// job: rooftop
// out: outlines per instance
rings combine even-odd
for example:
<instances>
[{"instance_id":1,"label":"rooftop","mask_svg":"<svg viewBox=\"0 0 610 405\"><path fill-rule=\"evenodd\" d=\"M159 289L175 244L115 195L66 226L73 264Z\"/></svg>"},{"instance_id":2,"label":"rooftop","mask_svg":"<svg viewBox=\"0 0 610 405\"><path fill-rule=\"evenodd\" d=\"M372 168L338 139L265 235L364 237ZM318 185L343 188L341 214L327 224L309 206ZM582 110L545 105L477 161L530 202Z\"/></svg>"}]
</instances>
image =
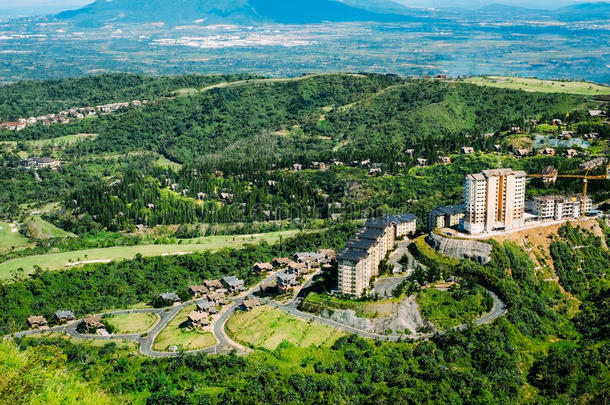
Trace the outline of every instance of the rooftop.
<instances>
[{"instance_id":1,"label":"rooftop","mask_svg":"<svg viewBox=\"0 0 610 405\"><path fill-rule=\"evenodd\" d=\"M348 248L342 252L337 256L337 259L341 260L356 261L356 262L368 256L368 253L365 251L359 251L351 249Z\"/></svg>"}]
</instances>

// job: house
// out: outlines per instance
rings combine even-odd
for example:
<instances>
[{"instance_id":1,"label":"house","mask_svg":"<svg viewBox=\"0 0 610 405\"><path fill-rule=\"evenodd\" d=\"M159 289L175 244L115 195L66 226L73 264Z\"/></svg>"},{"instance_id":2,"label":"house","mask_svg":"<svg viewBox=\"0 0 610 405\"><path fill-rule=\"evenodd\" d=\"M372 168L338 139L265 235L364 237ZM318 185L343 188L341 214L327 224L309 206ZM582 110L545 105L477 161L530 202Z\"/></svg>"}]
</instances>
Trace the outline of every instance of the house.
<instances>
[{"instance_id":1,"label":"house","mask_svg":"<svg viewBox=\"0 0 610 405\"><path fill-rule=\"evenodd\" d=\"M528 156L530 151L528 149L522 148L518 148L514 150L514 156L518 158Z\"/></svg>"},{"instance_id":2,"label":"house","mask_svg":"<svg viewBox=\"0 0 610 405\"><path fill-rule=\"evenodd\" d=\"M368 174L374 176L379 176L383 173L381 168L371 168Z\"/></svg>"},{"instance_id":3,"label":"house","mask_svg":"<svg viewBox=\"0 0 610 405\"><path fill-rule=\"evenodd\" d=\"M222 288L222 284L220 280L205 280L203 284L211 291L220 289Z\"/></svg>"},{"instance_id":4,"label":"house","mask_svg":"<svg viewBox=\"0 0 610 405\"><path fill-rule=\"evenodd\" d=\"M461 148L461 153L464 154L471 154L475 152L473 147L466 147L466 146Z\"/></svg>"},{"instance_id":5,"label":"house","mask_svg":"<svg viewBox=\"0 0 610 405\"><path fill-rule=\"evenodd\" d=\"M336 167L344 166L344 163L340 161L335 161L337 160L333 161L333 165Z\"/></svg>"},{"instance_id":6,"label":"house","mask_svg":"<svg viewBox=\"0 0 610 405\"><path fill-rule=\"evenodd\" d=\"M48 157L32 157L34 158L29 158L21 161L19 166L25 169L30 169L49 168L54 169L59 168L60 162L52 158Z\"/></svg>"},{"instance_id":7,"label":"house","mask_svg":"<svg viewBox=\"0 0 610 405\"><path fill-rule=\"evenodd\" d=\"M72 322L76 319L74 314L72 311L68 310L59 310L55 312L55 314L56 320L60 323Z\"/></svg>"},{"instance_id":8,"label":"house","mask_svg":"<svg viewBox=\"0 0 610 405\"><path fill-rule=\"evenodd\" d=\"M427 159L423 158L419 158L418 157L417 162L418 165L423 167L427 165Z\"/></svg>"},{"instance_id":9,"label":"house","mask_svg":"<svg viewBox=\"0 0 610 405\"><path fill-rule=\"evenodd\" d=\"M244 281L234 276L225 276L222 280L223 283L228 289L232 293L245 290Z\"/></svg>"},{"instance_id":10,"label":"house","mask_svg":"<svg viewBox=\"0 0 610 405\"><path fill-rule=\"evenodd\" d=\"M604 117L606 114L601 110L589 110L588 113L590 117Z\"/></svg>"},{"instance_id":11,"label":"house","mask_svg":"<svg viewBox=\"0 0 610 405\"><path fill-rule=\"evenodd\" d=\"M206 298L210 301L214 302L217 305L223 305L227 303L228 302L226 298L225 293L220 291L215 291L207 294Z\"/></svg>"},{"instance_id":12,"label":"house","mask_svg":"<svg viewBox=\"0 0 610 405\"><path fill-rule=\"evenodd\" d=\"M542 173L545 177L542 178L543 183L548 184L555 184L557 179L558 171L557 169L552 166L547 166L543 169Z\"/></svg>"},{"instance_id":13,"label":"house","mask_svg":"<svg viewBox=\"0 0 610 405\"><path fill-rule=\"evenodd\" d=\"M302 263L292 262L288 265L287 270L288 273L293 273L299 276L308 270L308 267L306 263Z\"/></svg>"},{"instance_id":14,"label":"house","mask_svg":"<svg viewBox=\"0 0 610 405\"><path fill-rule=\"evenodd\" d=\"M545 148L539 149L537 153L542 155L549 156L554 156L556 152L554 148L547 147Z\"/></svg>"},{"instance_id":15,"label":"house","mask_svg":"<svg viewBox=\"0 0 610 405\"><path fill-rule=\"evenodd\" d=\"M566 157L571 159L572 158L578 156L579 152L577 150L573 149L567 149L565 153L565 155Z\"/></svg>"},{"instance_id":16,"label":"house","mask_svg":"<svg viewBox=\"0 0 610 405\"><path fill-rule=\"evenodd\" d=\"M187 290L193 297L198 298L208 293L209 292L208 288L204 285L190 285Z\"/></svg>"},{"instance_id":17,"label":"house","mask_svg":"<svg viewBox=\"0 0 610 405\"><path fill-rule=\"evenodd\" d=\"M313 261L320 262L325 260L326 256L324 253L318 252L296 252L293 256L294 260L300 263L305 263L309 261Z\"/></svg>"},{"instance_id":18,"label":"house","mask_svg":"<svg viewBox=\"0 0 610 405\"><path fill-rule=\"evenodd\" d=\"M272 262L273 267L276 268L287 267L292 261L288 258L274 258Z\"/></svg>"},{"instance_id":19,"label":"house","mask_svg":"<svg viewBox=\"0 0 610 405\"><path fill-rule=\"evenodd\" d=\"M209 325L208 314L202 312L196 311L190 311L187 317L187 322L190 328L201 328Z\"/></svg>"},{"instance_id":20,"label":"house","mask_svg":"<svg viewBox=\"0 0 610 405\"><path fill-rule=\"evenodd\" d=\"M245 311L249 311L256 307L260 305L260 301L255 298L251 298L253 299L248 299L243 301L240 307L240 309L244 310Z\"/></svg>"},{"instance_id":21,"label":"house","mask_svg":"<svg viewBox=\"0 0 610 405\"><path fill-rule=\"evenodd\" d=\"M292 167L293 169L293 170L297 171L301 171L303 167L302 164L296 163L294 163Z\"/></svg>"},{"instance_id":22,"label":"house","mask_svg":"<svg viewBox=\"0 0 610 405\"><path fill-rule=\"evenodd\" d=\"M197 193L197 198L198 200L202 200L206 198L208 196L204 193L202 192L198 192L200 193Z\"/></svg>"},{"instance_id":23,"label":"house","mask_svg":"<svg viewBox=\"0 0 610 405\"><path fill-rule=\"evenodd\" d=\"M285 293L294 288L298 284L297 279L297 275L293 273L286 273L282 272L277 275L277 288L278 292Z\"/></svg>"},{"instance_id":24,"label":"house","mask_svg":"<svg viewBox=\"0 0 610 405\"><path fill-rule=\"evenodd\" d=\"M406 149L405 154L409 155L410 157L414 157L413 156L415 152L415 150L413 149Z\"/></svg>"},{"instance_id":25,"label":"house","mask_svg":"<svg viewBox=\"0 0 610 405\"><path fill-rule=\"evenodd\" d=\"M259 274L268 271L272 271L273 269L273 265L270 263L255 263L254 266L254 271Z\"/></svg>"},{"instance_id":26,"label":"house","mask_svg":"<svg viewBox=\"0 0 610 405\"><path fill-rule=\"evenodd\" d=\"M39 316L31 315L27 318L27 322L28 324L30 329L47 329L48 327L48 323L45 317L43 316Z\"/></svg>"},{"instance_id":27,"label":"house","mask_svg":"<svg viewBox=\"0 0 610 405\"><path fill-rule=\"evenodd\" d=\"M496 144L494 145L494 149L497 153L498 152L502 151L502 146L500 144Z\"/></svg>"},{"instance_id":28,"label":"house","mask_svg":"<svg viewBox=\"0 0 610 405\"><path fill-rule=\"evenodd\" d=\"M101 315L88 315L83 318L82 323L86 331L90 333L95 333L98 329L102 329L106 326L103 325L101 321L102 319Z\"/></svg>"},{"instance_id":29,"label":"house","mask_svg":"<svg viewBox=\"0 0 610 405\"><path fill-rule=\"evenodd\" d=\"M326 169L326 164L323 162L319 162L315 161L311 163L311 166L313 169L324 170Z\"/></svg>"},{"instance_id":30,"label":"house","mask_svg":"<svg viewBox=\"0 0 610 405\"><path fill-rule=\"evenodd\" d=\"M325 255L325 261L329 262L333 259L336 258L336 254L335 250L331 249L319 249L318 252Z\"/></svg>"},{"instance_id":31,"label":"house","mask_svg":"<svg viewBox=\"0 0 610 405\"><path fill-rule=\"evenodd\" d=\"M167 305L171 304L175 306L180 304L181 303L181 299L180 298L176 293L172 293L166 292L167 293L162 293L159 295L159 299L165 303Z\"/></svg>"},{"instance_id":32,"label":"house","mask_svg":"<svg viewBox=\"0 0 610 405\"><path fill-rule=\"evenodd\" d=\"M213 301L211 300L205 299L197 302L197 309L198 311L210 314L215 314L218 312L217 308L217 304Z\"/></svg>"},{"instance_id":33,"label":"house","mask_svg":"<svg viewBox=\"0 0 610 405\"><path fill-rule=\"evenodd\" d=\"M369 159L365 160L360 162L360 166L369 168L370 166L371 168L371 160Z\"/></svg>"},{"instance_id":34,"label":"house","mask_svg":"<svg viewBox=\"0 0 610 405\"><path fill-rule=\"evenodd\" d=\"M552 125L562 126L563 124L562 120L560 119L553 119L552 121Z\"/></svg>"},{"instance_id":35,"label":"house","mask_svg":"<svg viewBox=\"0 0 610 405\"><path fill-rule=\"evenodd\" d=\"M277 185L277 181L273 180L268 180L267 183L268 186L271 187L276 187Z\"/></svg>"},{"instance_id":36,"label":"house","mask_svg":"<svg viewBox=\"0 0 610 405\"><path fill-rule=\"evenodd\" d=\"M447 156L439 156L438 159L439 163L446 165L451 163L451 158Z\"/></svg>"},{"instance_id":37,"label":"house","mask_svg":"<svg viewBox=\"0 0 610 405\"><path fill-rule=\"evenodd\" d=\"M230 203L233 201L234 195L229 193L223 192L221 192L220 196L220 200L226 203Z\"/></svg>"}]
</instances>

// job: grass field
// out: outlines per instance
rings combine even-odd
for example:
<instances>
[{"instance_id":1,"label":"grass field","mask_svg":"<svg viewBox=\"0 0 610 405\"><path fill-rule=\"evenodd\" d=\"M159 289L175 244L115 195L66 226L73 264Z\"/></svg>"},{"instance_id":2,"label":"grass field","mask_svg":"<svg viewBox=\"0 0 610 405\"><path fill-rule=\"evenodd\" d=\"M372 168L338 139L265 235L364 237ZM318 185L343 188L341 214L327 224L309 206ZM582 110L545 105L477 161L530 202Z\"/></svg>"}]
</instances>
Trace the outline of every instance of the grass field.
<instances>
[{"instance_id":1,"label":"grass field","mask_svg":"<svg viewBox=\"0 0 610 405\"><path fill-rule=\"evenodd\" d=\"M24 276L30 274L34 271L34 266L39 266L44 269L53 270L65 269L77 264L87 264L84 262L96 262L128 259L132 259L137 254L148 257L155 256L184 254L209 250L214 251L226 247L239 248L247 244L255 244L264 241L271 244L276 243L281 237L286 238L296 235L298 231L294 230L284 231L253 235L215 236L205 237L188 240L184 240L182 244L164 245L121 246L117 247L92 249L25 257L13 259L0 264L0 280L10 279L12 272L22 268Z\"/></svg>"},{"instance_id":2,"label":"grass field","mask_svg":"<svg viewBox=\"0 0 610 405\"><path fill-rule=\"evenodd\" d=\"M80 344L93 347L102 347L109 343L115 343L119 347L124 348L128 348L132 350L134 354L139 352L139 346L136 342L128 340L122 339L112 339L111 341L105 340L83 339L72 338L72 337L66 334L59 332L43 332L41 333L33 334L26 337L26 339L64 339L76 344Z\"/></svg>"},{"instance_id":3,"label":"grass field","mask_svg":"<svg viewBox=\"0 0 610 405\"><path fill-rule=\"evenodd\" d=\"M47 139L24 141L32 150L31 154L38 152L45 148L61 149L79 142L96 138L98 134L77 134L73 135L70 135ZM15 141L2 141L0 145L7 145L11 151L15 149L17 142Z\"/></svg>"},{"instance_id":4,"label":"grass field","mask_svg":"<svg viewBox=\"0 0 610 405\"><path fill-rule=\"evenodd\" d=\"M210 347L217 343L213 335L209 332L191 330L185 327L180 328L180 325L186 322L188 313L194 310L197 306L193 304L187 306L181 310L157 336L153 345L153 350L166 351L169 346L175 345L184 350L195 350Z\"/></svg>"},{"instance_id":5,"label":"grass field","mask_svg":"<svg viewBox=\"0 0 610 405\"><path fill-rule=\"evenodd\" d=\"M21 247L25 246L29 244L29 240L21 235L19 232L15 232L12 230L18 230L18 227L11 227L9 223L4 222L0 222L0 252L11 249L13 247Z\"/></svg>"},{"instance_id":6,"label":"grass field","mask_svg":"<svg viewBox=\"0 0 610 405\"><path fill-rule=\"evenodd\" d=\"M248 312L238 311L227 321L226 328L230 336L237 341L252 347L261 347L274 350L284 341L288 341L296 346L305 348L311 345L320 346L330 346L340 337L345 336L344 332L335 329L315 322L307 322L289 315L282 311L268 306L260 306Z\"/></svg>"},{"instance_id":7,"label":"grass field","mask_svg":"<svg viewBox=\"0 0 610 405\"><path fill-rule=\"evenodd\" d=\"M129 314L124 314L114 315L103 319L116 328L116 334L123 334L142 333L147 331L153 327L158 320L158 318L155 314L149 313L133 313Z\"/></svg>"},{"instance_id":8,"label":"grass field","mask_svg":"<svg viewBox=\"0 0 610 405\"><path fill-rule=\"evenodd\" d=\"M427 319L439 329L442 330L448 329L474 320L484 313L491 309L492 304L491 299L482 288L477 287L472 290L444 291L432 288L423 290L417 295L417 300L422 316Z\"/></svg>"},{"instance_id":9,"label":"grass field","mask_svg":"<svg viewBox=\"0 0 610 405\"><path fill-rule=\"evenodd\" d=\"M312 292L307 295L302 305L308 312L319 313L325 309L354 310L359 317L374 318L391 315L396 299L392 299L382 300L375 302L360 301L336 297L325 294L319 294Z\"/></svg>"},{"instance_id":10,"label":"grass field","mask_svg":"<svg viewBox=\"0 0 610 405\"><path fill-rule=\"evenodd\" d=\"M610 95L610 87L595 84L587 82L577 81L561 81L543 80L526 78L510 77L488 76L486 77L474 77L465 79L464 81L482 86L486 86L519 90L534 92L557 93L565 93L589 95Z\"/></svg>"}]
</instances>

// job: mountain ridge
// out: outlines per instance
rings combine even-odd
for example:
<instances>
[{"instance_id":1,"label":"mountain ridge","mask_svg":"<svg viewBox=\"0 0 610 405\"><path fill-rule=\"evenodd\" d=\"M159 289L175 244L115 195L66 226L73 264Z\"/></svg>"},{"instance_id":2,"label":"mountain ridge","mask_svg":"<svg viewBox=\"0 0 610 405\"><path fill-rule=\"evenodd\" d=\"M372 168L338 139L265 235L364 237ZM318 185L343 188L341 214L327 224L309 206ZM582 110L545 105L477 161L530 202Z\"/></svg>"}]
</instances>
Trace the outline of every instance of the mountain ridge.
<instances>
[{"instance_id":1,"label":"mountain ridge","mask_svg":"<svg viewBox=\"0 0 610 405\"><path fill-rule=\"evenodd\" d=\"M364 21L402 21L410 19L406 12L408 9L403 7L405 12L401 13L400 5L389 1L379 0L368 5L361 0L338 1L334 0L299 0L288 3L278 3L272 0L238 0L234 1L218 0L211 2L200 0L184 0L177 4L164 0L99 0L82 8L59 13L55 17L61 20L69 20L80 26L99 26L109 22L138 23L163 22L169 25L182 25L201 20L209 24L220 24L224 23L244 25L262 23L304 24L308 23Z\"/></svg>"}]
</instances>

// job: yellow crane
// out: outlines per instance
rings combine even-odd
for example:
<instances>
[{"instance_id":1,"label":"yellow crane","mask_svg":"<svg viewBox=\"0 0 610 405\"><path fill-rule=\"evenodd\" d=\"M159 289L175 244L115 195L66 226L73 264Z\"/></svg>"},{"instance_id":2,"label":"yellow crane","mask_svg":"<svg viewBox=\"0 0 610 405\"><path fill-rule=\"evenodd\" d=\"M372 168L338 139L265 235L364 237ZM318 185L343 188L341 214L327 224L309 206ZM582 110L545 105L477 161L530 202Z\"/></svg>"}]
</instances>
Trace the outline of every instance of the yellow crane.
<instances>
[{"instance_id":1,"label":"yellow crane","mask_svg":"<svg viewBox=\"0 0 610 405\"><path fill-rule=\"evenodd\" d=\"M589 176L589 173L592 167L587 167L585 175L573 174L528 174L527 177L536 178L551 178L555 177L560 178L574 178L583 179L583 194L581 210L581 217L585 217L588 180L610 180L610 164L608 164L606 168L606 175L597 175Z\"/></svg>"}]
</instances>

